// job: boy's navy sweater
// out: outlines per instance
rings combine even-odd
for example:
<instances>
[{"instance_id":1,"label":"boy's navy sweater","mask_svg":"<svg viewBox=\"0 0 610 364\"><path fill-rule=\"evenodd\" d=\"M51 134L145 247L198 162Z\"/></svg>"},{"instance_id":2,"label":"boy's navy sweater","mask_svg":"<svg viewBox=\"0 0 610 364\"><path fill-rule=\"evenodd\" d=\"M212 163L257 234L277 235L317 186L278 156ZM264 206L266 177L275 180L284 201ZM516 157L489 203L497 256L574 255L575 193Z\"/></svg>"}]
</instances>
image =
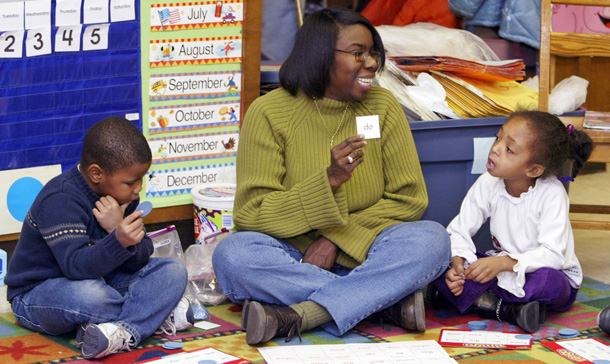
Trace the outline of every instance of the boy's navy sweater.
<instances>
[{"instance_id":1,"label":"boy's navy sweater","mask_svg":"<svg viewBox=\"0 0 610 364\"><path fill-rule=\"evenodd\" d=\"M71 280L109 278L118 271L135 272L147 264L153 251L153 241L146 235L139 244L126 248L117 239L114 231L109 234L102 228L93 214L95 203L101 197L93 192L76 166L49 181L39 193L25 218L18 243L10 261L5 281L7 285L7 298L10 302L15 296L24 293L48 279L64 277ZM125 212L125 217L134 211L138 204L136 200L131 202Z\"/></svg>"}]
</instances>

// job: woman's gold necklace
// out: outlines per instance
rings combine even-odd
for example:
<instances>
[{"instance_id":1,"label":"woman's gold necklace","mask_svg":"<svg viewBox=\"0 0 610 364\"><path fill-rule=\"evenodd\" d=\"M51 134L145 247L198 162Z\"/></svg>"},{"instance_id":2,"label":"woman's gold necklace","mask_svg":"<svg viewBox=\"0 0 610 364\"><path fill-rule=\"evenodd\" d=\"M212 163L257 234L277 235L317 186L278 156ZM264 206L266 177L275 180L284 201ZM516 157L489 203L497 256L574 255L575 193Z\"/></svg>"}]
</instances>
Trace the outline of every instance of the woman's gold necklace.
<instances>
[{"instance_id":1,"label":"woman's gold necklace","mask_svg":"<svg viewBox=\"0 0 610 364\"><path fill-rule=\"evenodd\" d=\"M334 140L334 139L336 135L341 127L348 108L350 104L350 102L348 101L343 114L340 122L337 128L333 134L330 140L330 145L332 148ZM320 110L318 106L315 98L313 98L313 100L319 115L328 133L330 134L331 132L324 120L321 114Z\"/></svg>"}]
</instances>

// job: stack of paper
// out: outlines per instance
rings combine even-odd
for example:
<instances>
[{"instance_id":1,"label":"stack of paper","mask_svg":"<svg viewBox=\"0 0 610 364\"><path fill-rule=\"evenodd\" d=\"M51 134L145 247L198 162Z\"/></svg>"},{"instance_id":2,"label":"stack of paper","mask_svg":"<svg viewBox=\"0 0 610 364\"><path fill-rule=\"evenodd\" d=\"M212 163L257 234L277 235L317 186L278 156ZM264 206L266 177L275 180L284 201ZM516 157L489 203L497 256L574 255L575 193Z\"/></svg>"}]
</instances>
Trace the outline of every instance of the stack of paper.
<instances>
[{"instance_id":1,"label":"stack of paper","mask_svg":"<svg viewBox=\"0 0 610 364\"><path fill-rule=\"evenodd\" d=\"M457 75L481 80L492 81L500 81L523 80L525 73L525 65L523 60L519 59L500 61L480 61L476 62L447 56L396 56L388 58L394 61L399 68L406 71L422 72L427 71L443 71L450 72Z\"/></svg>"},{"instance_id":2,"label":"stack of paper","mask_svg":"<svg viewBox=\"0 0 610 364\"><path fill-rule=\"evenodd\" d=\"M386 63L385 71L378 78L379 84L393 92L401 104L412 112L416 117L409 117L409 120L438 120L446 117L453 118L476 118L500 116L506 116L517 110L533 110L537 108L538 102L538 92L514 80L504 81L491 81L468 77L445 71L438 71L418 72L405 70L396 65L394 60L401 57L392 57ZM428 76L428 86L423 88L419 81L422 75ZM432 81L439 86L430 85Z\"/></svg>"},{"instance_id":3,"label":"stack of paper","mask_svg":"<svg viewBox=\"0 0 610 364\"><path fill-rule=\"evenodd\" d=\"M599 129L606 130L610 130L610 112L605 112L593 111L587 110L585 113L583 125L586 128Z\"/></svg>"},{"instance_id":4,"label":"stack of paper","mask_svg":"<svg viewBox=\"0 0 610 364\"><path fill-rule=\"evenodd\" d=\"M504 116L518 110L532 110L537 108L538 102L538 93L535 91L515 81L484 81L477 79L469 78L445 72L430 71L431 73L443 86L447 93L447 101L452 110L463 118L472 118L498 116Z\"/></svg>"}]
</instances>

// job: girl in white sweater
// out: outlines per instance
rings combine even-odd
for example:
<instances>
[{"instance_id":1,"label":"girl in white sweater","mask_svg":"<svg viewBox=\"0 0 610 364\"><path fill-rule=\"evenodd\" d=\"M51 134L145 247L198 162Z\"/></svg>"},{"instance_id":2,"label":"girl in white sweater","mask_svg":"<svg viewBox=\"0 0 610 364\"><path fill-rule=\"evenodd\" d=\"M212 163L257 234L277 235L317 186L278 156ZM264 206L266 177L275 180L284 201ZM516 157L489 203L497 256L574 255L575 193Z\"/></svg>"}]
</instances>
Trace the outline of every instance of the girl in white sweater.
<instances>
[{"instance_id":1,"label":"girl in white sweater","mask_svg":"<svg viewBox=\"0 0 610 364\"><path fill-rule=\"evenodd\" d=\"M545 319L547 309L553 311L564 311L570 308L582 281L582 271L574 250L574 240L569 218L569 198L560 180L572 180L592 152L592 142L588 136L571 125L566 126L554 115L537 111L525 111L512 114L498 132L487 162L487 171L473 184L462 203L460 211L447 228L451 238L452 264L443 277L439 278L429 288L428 300L434 306L445 298L463 313L473 310L483 317L492 318L517 325L527 332L536 332ZM494 249L484 253L477 252L472 237L489 218ZM574 160L571 177L560 176L560 172L568 159Z\"/></svg>"}]
</instances>

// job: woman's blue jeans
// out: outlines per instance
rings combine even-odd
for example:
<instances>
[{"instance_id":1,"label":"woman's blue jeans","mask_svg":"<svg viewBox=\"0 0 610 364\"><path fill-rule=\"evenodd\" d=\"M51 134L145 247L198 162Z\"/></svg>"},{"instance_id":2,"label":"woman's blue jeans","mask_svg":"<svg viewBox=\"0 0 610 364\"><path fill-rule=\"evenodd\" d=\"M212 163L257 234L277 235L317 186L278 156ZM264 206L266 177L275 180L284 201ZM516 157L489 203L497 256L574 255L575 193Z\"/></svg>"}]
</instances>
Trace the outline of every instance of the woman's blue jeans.
<instances>
[{"instance_id":1,"label":"woman's blue jeans","mask_svg":"<svg viewBox=\"0 0 610 364\"><path fill-rule=\"evenodd\" d=\"M14 315L20 324L33 331L54 335L59 335L75 331L80 324L112 322L123 327L132 335L136 345L142 340L154 333L164 321L183 296L188 278L186 267L178 258L151 258L148 264L135 273L118 272L108 279L71 280L64 278L56 278L45 281L24 294L14 297L11 304Z\"/></svg>"},{"instance_id":2,"label":"woman's blue jeans","mask_svg":"<svg viewBox=\"0 0 610 364\"><path fill-rule=\"evenodd\" d=\"M430 220L395 224L380 233L371 247L364 263L352 270L336 265L330 272L313 265L300 263L303 256L299 251L285 241L258 232L236 232L222 240L214 250L213 265L220 288L233 302L241 303L246 299L274 304L291 305L310 300L326 308L334 320L322 326L327 331L336 336L341 335L372 314L394 304L415 291L424 287L445 271L451 262L450 240L444 227Z\"/></svg>"}]
</instances>

